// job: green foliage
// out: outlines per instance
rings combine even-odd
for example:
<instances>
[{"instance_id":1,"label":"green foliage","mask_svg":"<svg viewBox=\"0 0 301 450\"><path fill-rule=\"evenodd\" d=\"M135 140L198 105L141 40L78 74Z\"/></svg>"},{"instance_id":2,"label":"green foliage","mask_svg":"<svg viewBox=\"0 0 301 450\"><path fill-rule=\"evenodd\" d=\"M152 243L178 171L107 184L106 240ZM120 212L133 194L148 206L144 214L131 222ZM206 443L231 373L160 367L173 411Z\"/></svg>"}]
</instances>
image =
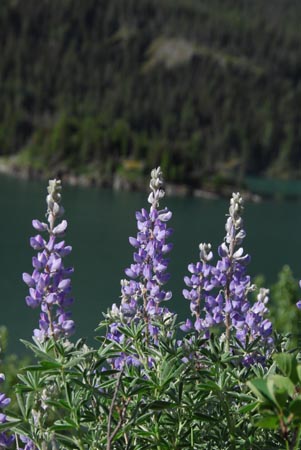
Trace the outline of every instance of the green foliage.
<instances>
[{"instance_id":1,"label":"green foliage","mask_svg":"<svg viewBox=\"0 0 301 450\"><path fill-rule=\"evenodd\" d=\"M98 338L101 344L98 350L90 348L81 340L74 344L67 341L50 339L44 343L37 341L24 343L32 352L35 357L35 363L24 367L18 374L19 381L15 387L20 412L7 412L9 423L0 425L1 430L7 429L29 437L40 450L46 448L101 450L106 449L200 449L251 449L256 450L280 448L281 438L275 433L252 426L250 416L258 405L246 386L248 380L266 375L267 371L260 363L247 368L241 363L245 352L260 351L260 344L253 342L248 349L239 348L234 340L230 342L231 354L225 348L225 342L215 335L207 341L193 334L184 339L181 344L177 345L175 319L162 324L158 323L159 331L158 344L150 344L144 337L146 324L121 325L120 330L127 338L122 343L112 342L103 337ZM111 368L111 360L119 356L122 351L129 357L139 358L140 364L126 364L118 371ZM110 323L108 319L101 324L102 329Z\"/></svg>"},{"instance_id":2,"label":"green foliage","mask_svg":"<svg viewBox=\"0 0 301 450\"><path fill-rule=\"evenodd\" d=\"M293 450L297 450L300 448L301 428L301 397L300 393L301 381L301 365L298 361L296 355L288 353L279 353L274 356L275 362L275 366L267 376L254 379L247 383L259 401L257 407L259 413L255 420L255 426L266 429L279 430L285 443L285 448Z\"/></svg>"},{"instance_id":3,"label":"green foliage","mask_svg":"<svg viewBox=\"0 0 301 450\"><path fill-rule=\"evenodd\" d=\"M29 357L27 356L21 358L14 354L7 353L8 336L8 332L5 326L0 326L0 372L5 374L5 383L1 387L1 391L5 393L10 396L12 400L11 407L14 411L17 408L16 399L14 394L13 387L17 381L17 374L21 368L29 363Z\"/></svg>"},{"instance_id":4,"label":"green foliage","mask_svg":"<svg viewBox=\"0 0 301 450\"><path fill-rule=\"evenodd\" d=\"M299 298L299 291L298 282L294 277L292 271L289 266L285 265L279 273L277 282L271 286L270 293L271 298L269 307L271 319L274 327L278 332L290 335L290 346L293 347L300 346L300 334L301 312L300 310L296 308L296 304Z\"/></svg>"}]
</instances>

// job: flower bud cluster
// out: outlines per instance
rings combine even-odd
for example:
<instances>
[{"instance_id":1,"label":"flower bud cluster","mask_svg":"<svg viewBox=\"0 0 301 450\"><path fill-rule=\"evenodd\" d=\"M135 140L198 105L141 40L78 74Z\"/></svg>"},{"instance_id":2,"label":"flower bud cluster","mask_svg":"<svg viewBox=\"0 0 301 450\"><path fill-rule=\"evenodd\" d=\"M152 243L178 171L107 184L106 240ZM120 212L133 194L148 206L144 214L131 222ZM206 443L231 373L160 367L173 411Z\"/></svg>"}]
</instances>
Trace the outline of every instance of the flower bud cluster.
<instances>
[{"instance_id":1,"label":"flower bud cluster","mask_svg":"<svg viewBox=\"0 0 301 450\"><path fill-rule=\"evenodd\" d=\"M7 419L6 415L2 411L4 408L10 404L11 400L10 398L6 397L4 393L0 393L0 424L6 423ZM0 435L0 448L10 448L14 441L14 436L9 434L5 432L1 432ZM3 383L5 380L5 375L2 373L0 373L0 383Z\"/></svg>"},{"instance_id":2,"label":"flower bud cluster","mask_svg":"<svg viewBox=\"0 0 301 450\"><path fill-rule=\"evenodd\" d=\"M258 296L258 300L252 307L248 300L248 294L255 288L251 283L250 278L246 273L246 267L250 260L250 256L245 254L241 245L246 235L243 225L243 220L241 216L243 211L243 199L239 193L234 193L230 201L229 213L226 223L226 235L223 242L218 249L219 259L215 265L209 264L213 257L210 244L200 244L200 261L195 264L189 264L188 269L193 275L184 278L185 283L189 290L183 289L183 296L190 301L190 308L195 320L193 324L189 318L181 328L185 332L193 328L207 336L211 328L223 323L227 329L228 335L232 329L238 339L245 345L247 334L252 340L259 336L266 340L271 340L272 323L263 317L268 311L266 305L268 298L268 290L261 290Z\"/></svg>"},{"instance_id":3,"label":"flower bud cluster","mask_svg":"<svg viewBox=\"0 0 301 450\"><path fill-rule=\"evenodd\" d=\"M159 201L164 197L163 180L161 169L159 167L151 172L150 193L147 201L151 204L149 212L144 208L136 213L137 226L138 230L136 237L130 237L129 242L135 250L133 257L134 262L124 271L128 278L121 281L121 305L118 309L122 322L129 323L133 320L137 321L144 320L148 328L147 333L156 343L159 328L153 322L164 318L169 311L162 303L172 298L172 292L163 290L163 286L171 276L166 272L169 261L165 256L172 248L172 244L166 242L173 232L166 224L171 219L172 213L166 208L159 210ZM120 343L125 338L118 330L120 324L117 320L110 325L108 337Z\"/></svg>"},{"instance_id":4,"label":"flower bud cluster","mask_svg":"<svg viewBox=\"0 0 301 450\"><path fill-rule=\"evenodd\" d=\"M67 310L74 300L70 298L71 286L71 281L70 276L73 272L73 268L65 268L63 262L63 258L71 252L72 247L65 244L65 240L61 240L67 228L67 221L63 220L56 225L56 221L62 216L64 212L63 208L60 204L61 200L61 182L58 180L49 180L48 193L46 200L47 204L47 211L46 215L48 224L34 219L31 225L40 233L48 233L48 239L44 239L39 233L30 239L30 244L33 249L38 251L37 256L32 257L32 264L34 269L32 274L23 273L23 281L29 286L29 294L26 298L26 302L29 307L34 308L40 307L41 311L39 323L39 329L34 330L34 335L38 340L42 341L49 337L53 337L57 338L65 336L70 336L74 331L74 322L71 318L71 313Z\"/></svg>"}]
</instances>

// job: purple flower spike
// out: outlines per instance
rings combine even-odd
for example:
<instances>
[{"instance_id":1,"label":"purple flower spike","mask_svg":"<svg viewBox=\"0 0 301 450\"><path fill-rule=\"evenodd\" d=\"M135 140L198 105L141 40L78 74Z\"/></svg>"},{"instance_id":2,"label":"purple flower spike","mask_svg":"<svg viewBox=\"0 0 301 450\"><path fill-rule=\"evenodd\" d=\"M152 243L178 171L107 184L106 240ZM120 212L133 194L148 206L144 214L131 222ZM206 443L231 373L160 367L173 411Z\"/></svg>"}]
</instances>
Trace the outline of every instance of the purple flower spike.
<instances>
[{"instance_id":1,"label":"purple flower spike","mask_svg":"<svg viewBox=\"0 0 301 450\"><path fill-rule=\"evenodd\" d=\"M150 192L148 199L150 206L149 212L144 208L136 213L137 226L138 230L136 237L129 237L130 246L134 247L133 263L124 271L129 280L121 280L121 305L116 313L116 304L109 315L114 323L110 327L108 338L120 343L126 338L120 335L117 324L144 321L147 326L145 331L147 340L156 343L158 338L159 329L154 323L164 319L169 312L167 308L160 305L172 298L172 293L163 289L163 285L170 279L167 270L169 262L165 255L172 249L172 244L166 242L173 232L167 225L173 214L166 208L159 210L159 203L165 194L163 187L164 183L160 167L151 171ZM124 354L124 360L121 355L114 363L121 367L123 361L129 362Z\"/></svg>"},{"instance_id":2,"label":"purple flower spike","mask_svg":"<svg viewBox=\"0 0 301 450\"><path fill-rule=\"evenodd\" d=\"M74 321L70 319L70 313L66 312L65 308L73 302L69 297L71 286L71 281L69 277L73 272L73 268L65 268L63 262L63 258L71 252L72 248L65 245L65 241L58 241L59 237L65 233L67 226L67 221L63 220L56 226L56 221L63 215L64 211L60 204L61 200L61 182L57 180L49 180L47 200L47 224L38 220L33 220L32 225L38 232L48 232L48 242L40 235L30 238L30 245L39 253L31 259L34 270L32 275L23 272L23 281L29 286L29 294L26 298L27 305L32 308L40 307L41 311L39 325L39 329L34 330L34 335L38 340L43 341L50 337L58 338L70 336L74 331Z\"/></svg>"},{"instance_id":3,"label":"purple flower spike","mask_svg":"<svg viewBox=\"0 0 301 450\"><path fill-rule=\"evenodd\" d=\"M130 244L135 248L134 259L134 264L125 270L126 275L134 281L122 283L122 298L123 308L125 303L132 304L133 300L137 306L135 314L140 317L146 317L150 308L150 303L154 301L155 315L159 316L163 313L159 305L163 301L169 300L172 296L170 291L163 290L162 287L170 277L166 272L169 260L165 259L165 254L171 250L172 246L166 243L166 239L172 234L172 230L167 227L167 222L172 218L172 213L166 208L159 210L159 202L164 196L162 171L160 167L151 171L151 177L150 186L151 192L147 200L151 205L149 212L143 208L141 211L136 213L137 224L138 232L136 238L130 237ZM132 283L130 291L128 288L128 283Z\"/></svg>"},{"instance_id":4,"label":"purple flower spike","mask_svg":"<svg viewBox=\"0 0 301 450\"><path fill-rule=\"evenodd\" d=\"M256 287L251 285L250 278L246 273L246 267L251 258L245 253L241 245L246 235L243 225L242 215L243 209L243 200L239 193L234 193L230 201L229 214L226 223L226 235L223 242L218 249L218 254L220 258L214 266L211 262L213 257L210 244L200 244L200 261L195 264L189 264L188 269L191 275L183 278L188 289L183 290L183 297L190 301L190 310L195 319L194 327L197 332L202 333L204 337L208 336L211 328L223 324L225 328L226 342L229 346L230 334L234 333L244 346L247 336L252 340L261 337L265 343L271 343L272 323L264 317L268 311L266 304L268 300L268 290L260 289L255 305L251 306L248 300L248 294ZM181 328L184 332L188 328L186 323Z\"/></svg>"}]
</instances>

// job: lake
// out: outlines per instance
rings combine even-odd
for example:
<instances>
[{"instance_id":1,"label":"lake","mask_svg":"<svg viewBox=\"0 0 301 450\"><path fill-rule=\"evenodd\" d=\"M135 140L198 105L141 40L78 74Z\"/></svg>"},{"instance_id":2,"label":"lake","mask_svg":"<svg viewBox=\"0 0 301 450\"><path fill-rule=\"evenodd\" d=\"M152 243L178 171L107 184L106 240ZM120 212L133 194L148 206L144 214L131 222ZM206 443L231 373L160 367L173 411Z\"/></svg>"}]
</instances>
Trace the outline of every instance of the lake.
<instances>
[{"instance_id":1,"label":"lake","mask_svg":"<svg viewBox=\"0 0 301 450\"><path fill-rule=\"evenodd\" d=\"M73 253L66 258L66 265L74 264L73 291L75 299L73 314L77 328L76 337L89 336L89 342L93 342L94 331L102 317L102 313L114 302L119 303L120 287L120 279L125 277L123 271L132 261L132 249L128 242L128 236L136 234L135 211L147 206L147 195L142 193L115 192L100 189L63 186L63 201L69 226L65 241L73 246ZM31 259L34 253L29 244L29 238L35 234L31 224L33 217L43 221L46 208L46 182L18 180L1 175L0 180L0 207L1 211L0 232L0 276L1 290L0 309L1 317L0 324L7 325L9 332L9 350L19 352L23 351L23 346L19 342L20 338L31 339L33 328L37 327L39 312L27 307L24 299L28 291L22 280L22 271L32 272ZM244 249L252 255L252 261L248 268L251 275L264 274L269 283L276 281L277 274L284 264L289 264L293 270L296 277L301 277L301 202L278 201L264 201L258 204L246 203L244 220L247 236ZM172 275L168 287L173 290L173 298L169 304L169 308L179 313L180 317L184 319L189 310L189 302L182 297L183 277L187 270L187 264L198 259L198 243L203 242L211 242L215 248L223 240L225 218L228 208L228 200L206 200L194 198L173 198L164 198L161 206L167 206L174 212L170 225L175 230L171 240L174 244L169 271Z\"/></svg>"}]
</instances>

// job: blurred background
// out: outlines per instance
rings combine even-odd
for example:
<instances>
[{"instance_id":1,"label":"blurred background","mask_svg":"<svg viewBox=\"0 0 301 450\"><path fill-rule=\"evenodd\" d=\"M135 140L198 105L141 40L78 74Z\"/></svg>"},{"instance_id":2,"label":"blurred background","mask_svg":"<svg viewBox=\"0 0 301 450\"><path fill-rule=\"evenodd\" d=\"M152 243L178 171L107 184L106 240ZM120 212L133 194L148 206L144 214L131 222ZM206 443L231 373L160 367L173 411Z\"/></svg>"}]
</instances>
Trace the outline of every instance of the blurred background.
<instances>
[{"instance_id":1,"label":"blurred background","mask_svg":"<svg viewBox=\"0 0 301 450\"><path fill-rule=\"evenodd\" d=\"M168 183L166 204L174 210L175 246L172 264L174 297L184 319L189 309L181 295L187 264L198 258L197 245L203 241L211 241L216 245L222 241L229 196L233 190L242 190L246 199L255 200L246 207L247 249L253 256L251 275L264 274L268 285L277 283L277 274L285 263L292 267L282 272L286 293L271 301L275 311L280 311L277 301L285 301L284 312L291 306L290 322L296 317L294 303L299 298L296 278L301 276L300 202L301 196L301 3L297 0L45 0L0 0L0 207L3 216L0 224L1 322L9 328L12 349L18 349L18 337L30 338L39 314L25 307L26 288L20 280L22 271L31 271L31 251L28 244L32 218L44 219L46 178L58 176L64 180L64 202L70 224L70 239L74 249L71 262L76 266L74 318L79 321L79 335L88 335L101 319L101 312L118 300L120 278L132 259L127 237L136 234L134 212L146 204L145 190L151 168L161 165Z\"/></svg>"},{"instance_id":2,"label":"blurred background","mask_svg":"<svg viewBox=\"0 0 301 450\"><path fill-rule=\"evenodd\" d=\"M300 28L301 4L296 0L87 0L83 2L75 0L2 0L0 6L0 29L1 49L0 72L0 152L2 156L13 157L10 162L16 170L31 169L30 176L48 172L69 175L85 175L87 182L115 186L144 183L139 176L148 172L160 163L169 182L221 192L227 185L249 186L249 177L260 176L284 179L300 178L301 120L301 32Z\"/></svg>"}]
</instances>

